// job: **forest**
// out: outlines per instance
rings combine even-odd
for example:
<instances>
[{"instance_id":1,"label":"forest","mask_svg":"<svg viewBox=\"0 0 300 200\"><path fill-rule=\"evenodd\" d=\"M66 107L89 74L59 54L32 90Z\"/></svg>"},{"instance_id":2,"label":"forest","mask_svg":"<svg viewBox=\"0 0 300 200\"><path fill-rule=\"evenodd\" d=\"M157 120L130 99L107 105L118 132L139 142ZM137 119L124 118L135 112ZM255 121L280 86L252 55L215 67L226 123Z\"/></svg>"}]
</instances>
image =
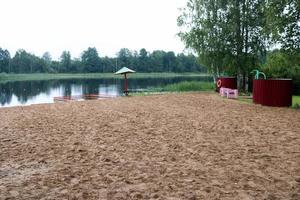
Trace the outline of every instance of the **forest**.
<instances>
[{"instance_id":1,"label":"forest","mask_svg":"<svg viewBox=\"0 0 300 200\"><path fill-rule=\"evenodd\" d=\"M18 50L13 57L8 50L0 48L0 73L80 73L111 73L122 67L128 67L139 72L206 72L206 69L198 63L197 58L193 54L186 55L182 53L177 55L173 51L168 52L157 50L150 53L146 49L142 48L139 52L130 50L126 48L121 49L117 54L117 57L113 58L107 57L100 57L96 48L94 47L90 47L82 53L80 58L72 58L70 51L63 51L59 60L59 61L54 60L53 61L49 52L45 52L42 57L39 57L22 49Z\"/></svg>"}]
</instances>

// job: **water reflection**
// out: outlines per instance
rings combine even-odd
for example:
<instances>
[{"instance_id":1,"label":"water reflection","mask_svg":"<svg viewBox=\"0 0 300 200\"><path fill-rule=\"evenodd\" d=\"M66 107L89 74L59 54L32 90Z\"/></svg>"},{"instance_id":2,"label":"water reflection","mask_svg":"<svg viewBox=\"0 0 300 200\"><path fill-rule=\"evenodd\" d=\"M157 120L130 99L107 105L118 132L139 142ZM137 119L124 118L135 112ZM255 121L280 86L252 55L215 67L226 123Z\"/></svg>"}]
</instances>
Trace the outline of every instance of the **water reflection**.
<instances>
[{"instance_id":1,"label":"water reflection","mask_svg":"<svg viewBox=\"0 0 300 200\"><path fill-rule=\"evenodd\" d=\"M76 79L74 80L57 80L35 81L25 81L9 82L0 84L0 107L14 106L35 104L44 103L53 103L53 97L62 96L69 96L91 94L122 95L124 80L120 79ZM137 79L131 78L129 81L129 88L132 90L142 90L151 87L161 87L168 84L175 83L187 80L188 81L194 80L201 81L212 81L210 77L177 77L173 78L149 78Z\"/></svg>"}]
</instances>

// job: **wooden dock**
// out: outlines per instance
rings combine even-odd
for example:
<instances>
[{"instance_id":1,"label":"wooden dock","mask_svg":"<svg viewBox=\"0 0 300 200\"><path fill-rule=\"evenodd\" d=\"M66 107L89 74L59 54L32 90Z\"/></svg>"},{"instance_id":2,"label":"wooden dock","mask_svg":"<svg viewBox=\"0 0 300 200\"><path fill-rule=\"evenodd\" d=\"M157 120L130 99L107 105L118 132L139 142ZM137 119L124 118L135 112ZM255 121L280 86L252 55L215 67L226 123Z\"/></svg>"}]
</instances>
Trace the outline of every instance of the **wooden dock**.
<instances>
[{"instance_id":1,"label":"wooden dock","mask_svg":"<svg viewBox=\"0 0 300 200\"><path fill-rule=\"evenodd\" d=\"M90 100L102 99L113 98L118 97L115 95L99 94L86 94L84 95L79 95L69 96L65 96L55 97L53 98L55 102L60 102L73 101Z\"/></svg>"}]
</instances>

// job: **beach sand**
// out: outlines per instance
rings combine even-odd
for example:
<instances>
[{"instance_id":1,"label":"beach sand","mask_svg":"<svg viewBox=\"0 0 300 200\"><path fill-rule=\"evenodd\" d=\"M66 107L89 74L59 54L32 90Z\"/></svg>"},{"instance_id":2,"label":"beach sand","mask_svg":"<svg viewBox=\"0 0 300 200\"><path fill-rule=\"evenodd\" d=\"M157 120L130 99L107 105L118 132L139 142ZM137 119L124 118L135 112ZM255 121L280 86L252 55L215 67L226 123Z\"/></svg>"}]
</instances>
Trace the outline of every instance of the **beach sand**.
<instances>
[{"instance_id":1,"label":"beach sand","mask_svg":"<svg viewBox=\"0 0 300 200\"><path fill-rule=\"evenodd\" d=\"M264 199L268 200L287 199L300 200L300 111L288 108L275 108L249 104L233 100L224 99L213 93L185 93L148 96L129 97L79 102L70 102L0 109L0 199L173 199L238 199Z\"/></svg>"}]
</instances>

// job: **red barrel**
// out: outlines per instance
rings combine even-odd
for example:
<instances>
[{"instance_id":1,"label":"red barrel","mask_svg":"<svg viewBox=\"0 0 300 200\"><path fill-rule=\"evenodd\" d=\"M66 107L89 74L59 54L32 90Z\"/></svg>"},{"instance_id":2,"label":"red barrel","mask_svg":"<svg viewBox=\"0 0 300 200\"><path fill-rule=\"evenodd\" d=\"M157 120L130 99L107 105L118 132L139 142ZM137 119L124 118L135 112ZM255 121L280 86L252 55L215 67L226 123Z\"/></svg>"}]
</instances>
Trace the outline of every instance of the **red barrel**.
<instances>
[{"instance_id":1,"label":"red barrel","mask_svg":"<svg viewBox=\"0 0 300 200\"><path fill-rule=\"evenodd\" d=\"M267 80L259 79L255 79L253 82L253 102L259 104L265 105L266 106L287 107L291 106L292 104L292 98L293 84L292 79L271 79Z\"/></svg>"},{"instance_id":2,"label":"red barrel","mask_svg":"<svg viewBox=\"0 0 300 200\"><path fill-rule=\"evenodd\" d=\"M235 77L218 77L217 80L216 85L216 89L218 93L220 91L218 90L222 87L233 89L237 89L237 78Z\"/></svg>"}]
</instances>

